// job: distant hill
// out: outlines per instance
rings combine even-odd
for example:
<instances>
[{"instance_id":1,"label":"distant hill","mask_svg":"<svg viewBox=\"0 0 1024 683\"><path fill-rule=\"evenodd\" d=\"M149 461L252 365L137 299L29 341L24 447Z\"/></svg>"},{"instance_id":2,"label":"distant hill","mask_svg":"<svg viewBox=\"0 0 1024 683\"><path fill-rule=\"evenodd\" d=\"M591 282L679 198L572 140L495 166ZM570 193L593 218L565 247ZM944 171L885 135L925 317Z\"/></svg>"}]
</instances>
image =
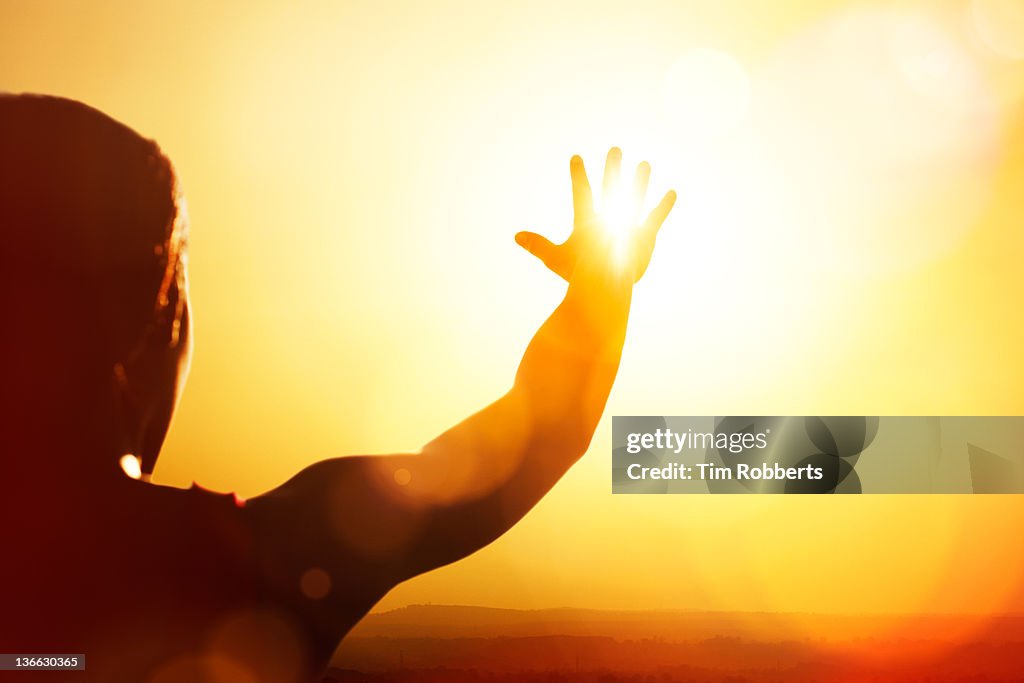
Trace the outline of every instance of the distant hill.
<instances>
[{"instance_id":1,"label":"distant hill","mask_svg":"<svg viewBox=\"0 0 1024 683\"><path fill-rule=\"evenodd\" d=\"M470 606L436 605L412 605L390 611L370 614L350 633L349 638L387 637L392 638L468 638L558 636L590 636L632 640L656 639L674 642L689 642L722 636L754 640L778 641L791 639L836 642L889 637L895 633L912 634L917 638L946 640L962 638L965 632L991 632L992 637L1002 641L1024 641L1024 615L1002 615L994 617L979 615L818 615L787 613L706 612L698 611L625 611L564 608L537 610L520 610Z\"/></svg>"},{"instance_id":2,"label":"distant hill","mask_svg":"<svg viewBox=\"0 0 1024 683\"><path fill-rule=\"evenodd\" d=\"M642 680L750 683L849 681L900 682L925 679L937 683L1021 681L1024 668L1024 616L898 615L826 615L663 611L609 611L570 609L520 610L438 605L416 605L368 616L343 642L334 659L335 666L324 680L351 683L468 683L633 682Z\"/></svg>"}]
</instances>

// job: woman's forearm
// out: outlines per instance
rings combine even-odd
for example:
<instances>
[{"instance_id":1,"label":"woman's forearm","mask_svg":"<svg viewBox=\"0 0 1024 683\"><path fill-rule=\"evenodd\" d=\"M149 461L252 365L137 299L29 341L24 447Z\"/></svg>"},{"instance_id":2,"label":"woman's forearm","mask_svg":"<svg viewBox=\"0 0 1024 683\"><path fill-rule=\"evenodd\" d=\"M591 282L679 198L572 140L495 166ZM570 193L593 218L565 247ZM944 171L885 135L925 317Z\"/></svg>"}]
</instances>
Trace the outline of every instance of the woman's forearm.
<instances>
[{"instance_id":1,"label":"woman's forearm","mask_svg":"<svg viewBox=\"0 0 1024 683\"><path fill-rule=\"evenodd\" d=\"M512 391L524 401L530 419L533 438L549 455L560 446L566 450L567 466L583 454L599 421L617 373L625 337L632 292L632 279L620 274L590 268L588 264L580 264L571 281L564 300L536 333L523 356Z\"/></svg>"}]
</instances>

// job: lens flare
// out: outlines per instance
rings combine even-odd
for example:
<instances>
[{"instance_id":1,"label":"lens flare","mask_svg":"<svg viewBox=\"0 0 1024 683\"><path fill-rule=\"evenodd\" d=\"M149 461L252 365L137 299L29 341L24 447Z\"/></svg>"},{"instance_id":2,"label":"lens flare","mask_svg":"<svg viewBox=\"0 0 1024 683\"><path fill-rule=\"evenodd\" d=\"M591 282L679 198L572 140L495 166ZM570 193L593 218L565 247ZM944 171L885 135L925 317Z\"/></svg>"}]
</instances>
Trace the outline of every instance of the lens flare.
<instances>
[{"instance_id":1,"label":"lens flare","mask_svg":"<svg viewBox=\"0 0 1024 683\"><path fill-rule=\"evenodd\" d=\"M969 17L974 29L987 47L995 53L1004 58L1014 60L1024 60L1024 4L1016 0L972 0L969 11Z\"/></svg>"},{"instance_id":2,"label":"lens flare","mask_svg":"<svg viewBox=\"0 0 1024 683\"><path fill-rule=\"evenodd\" d=\"M142 474L140 461L134 454L125 454L120 459L120 465L125 474L129 477L137 480L141 478Z\"/></svg>"}]
</instances>

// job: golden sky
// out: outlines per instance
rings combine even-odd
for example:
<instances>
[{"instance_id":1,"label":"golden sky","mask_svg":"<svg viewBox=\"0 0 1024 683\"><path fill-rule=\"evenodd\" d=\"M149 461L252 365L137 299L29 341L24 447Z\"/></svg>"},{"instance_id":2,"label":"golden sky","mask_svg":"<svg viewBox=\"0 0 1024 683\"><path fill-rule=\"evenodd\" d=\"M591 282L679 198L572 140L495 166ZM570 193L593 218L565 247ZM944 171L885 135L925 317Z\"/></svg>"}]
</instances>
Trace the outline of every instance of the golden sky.
<instances>
[{"instance_id":1,"label":"golden sky","mask_svg":"<svg viewBox=\"0 0 1024 683\"><path fill-rule=\"evenodd\" d=\"M0 90L48 92L84 100L160 141L185 183L192 225L190 262L196 345L191 377L156 474L159 482L257 494L317 459L345 454L411 451L506 390L529 336L559 300L563 285L512 243L521 228L563 237L570 223L568 157L581 152L593 170L611 144L653 164L652 196L674 186L681 195L644 282L639 284L621 374L606 414L1021 414L1024 407L1022 232L1024 17L999 0L906 3L798 2L463 3L279 2L0 2ZM887 496L805 498L610 496L610 419L603 421L589 454L530 516L497 543L467 560L400 586L380 606L433 602L534 608L556 606L842 612L1006 611L1024 609L1024 552L1018 544L1024 505L1018 497Z\"/></svg>"}]
</instances>

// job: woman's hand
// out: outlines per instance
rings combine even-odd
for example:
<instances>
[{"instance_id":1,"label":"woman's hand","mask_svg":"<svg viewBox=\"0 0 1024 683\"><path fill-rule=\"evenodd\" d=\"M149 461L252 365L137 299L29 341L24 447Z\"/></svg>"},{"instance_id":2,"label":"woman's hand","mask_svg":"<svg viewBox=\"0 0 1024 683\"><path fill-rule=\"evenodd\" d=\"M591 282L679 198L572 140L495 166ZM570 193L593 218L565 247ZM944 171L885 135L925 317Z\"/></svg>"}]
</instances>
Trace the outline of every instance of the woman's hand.
<instances>
[{"instance_id":1,"label":"woman's hand","mask_svg":"<svg viewBox=\"0 0 1024 683\"><path fill-rule=\"evenodd\" d=\"M641 214L650 174L650 166L646 161L639 164L635 173L631 201L617 202L621 193L618 187L622 153L618 148L612 148L607 155L602 190L602 211L596 211L583 160L578 156L573 156L570 163L573 190L574 222L572 233L563 244L557 245L537 233L521 232L516 235L516 242L566 281L570 281L581 259L594 266L618 273L626 270L631 273L634 282L640 279L648 267L658 231L672 208L677 197L674 191L668 191L659 204L641 221Z\"/></svg>"}]
</instances>

